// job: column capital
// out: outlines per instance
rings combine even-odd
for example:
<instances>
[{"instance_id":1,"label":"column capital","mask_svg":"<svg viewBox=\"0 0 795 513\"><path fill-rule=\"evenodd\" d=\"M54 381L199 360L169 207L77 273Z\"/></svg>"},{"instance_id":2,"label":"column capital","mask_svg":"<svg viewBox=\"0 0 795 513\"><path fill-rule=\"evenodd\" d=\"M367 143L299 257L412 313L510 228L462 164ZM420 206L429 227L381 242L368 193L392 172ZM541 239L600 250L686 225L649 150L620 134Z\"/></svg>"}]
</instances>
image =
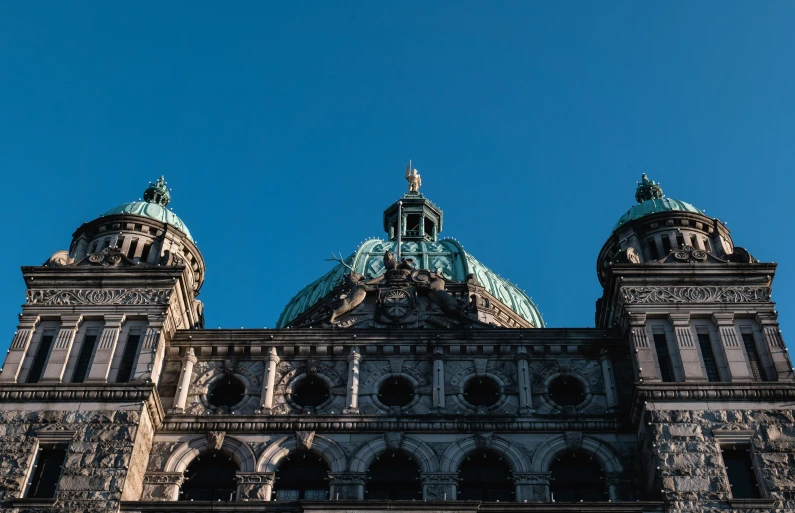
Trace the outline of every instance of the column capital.
<instances>
[{"instance_id":1,"label":"column capital","mask_svg":"<svg viewBox=\"0 0 795 513\"><path fill-rule=\"evenodd\" d=\"M242 472L238 471L235 476L239 484L262 484L273 485L275 481L275 472Z\"/></svg>"},{"instance_id":2,"label":"column capital","mask_svg":"<svg viewBox=\"0 0 795 513\"><path fill-rule=\"evenodd\" d=\"M628 313L628 319L629 325L633 327L645 325L647 316L645 313Z\"/></svg>"},{"instance_id":3,"label":"column capital","mask_svg":"<svg viewBox=\"0 0 795 513\"><path fill-rule=\"evenodd\" d=\"M675 327L684 327L689 326L690 318L690 312L673 312L668 315L670 323Z\"/></svg>"},{"instance_id":4,"label":"column capital","mask_svg":"<svg viewBox=\"0 0 795 513\"><path fill-rule=\"evenodd\" d=\"M148 314L147 319L148 325L151 327L161 328L165 323L167 316L163 314Z\"/></svg>"},{"instance_id":5,"label":"column capital","mask_svg":"<svg viewBox=\"0 0 795 513\"><path fill-rule=\"evenodd\" d=\"M61 329L77 329L84 318L82 314L69 314L67 315L61 315Z\"/></svg>"},{"instance_id":6,"label":"column capital","mask_svg":"<svg viewBox=\"0 0 795 513\"><path fill-rule=\"evenodd\" d=\"M551 472L514 472L513 477L516 485L549 485L552 476Z\"/></svg>"},{"instance_id":7,"label":"column capital","mask_svg":"<svg viewBox=\"0 0 795 513\"><path fill-rule=\"evenodd\" d=\"M362 356L358 349L358 347L354 347L351 351L351 352L347 357L347 361L350 362L354 362L358 363L362 358Z\"/></svg>"},{"instance_id":8,"label":"column capital","mask_svg":"<svg viewBox=\"0 0 795 513\"><path fill-rule=\"evenodd\" d=\"M107 314L103 316L104 322L106 328L120 328L123 323L125 322L126 318L126 314Z\"/></svg>"},{"instance_id":9,"label":"column capital","mask_svg":"<svg viewBox=\"0 0 795 513\"><path fill-rule=\"evenodd\" d=\"M192 347L188 347L185 354L182 359L183 362L189 362L194 364L198 361L196 356Z\"/></svg>"},{"instance_id":10,"label":"column capital","mask_svg":"<svg viewBox=\"0 0 795 513\"><path fill-rule=\"evenodd\" d=\"M457 485L459 477L457 472L450 473L436 472L420 472L420 477L424 484L444 484Z\"/></svg>"},{"instance_id":11,"label":"column capital","mask_svg":"<svg viewBox=\"0 0 795 513\"><path fill-rule=\"evenodd\" d=\"M266 356L265 360L277 364L280 362L280 358L278 357L276 348L274 347L270 347Z\"/></svg>"},{"instance_id":12,"label":"column capital","mask_svg":"<svg viewBox=\"0 0 795 513\"><path fill-rule=\"evenodd\" d=\"M758 312L755 317L756 322L761 326L778 326L778 322L777 317L773 312Z\"/></svg>"},{"instance_id":13,"label":"column capital","mask_svg":"<svg viewBox=\"0 0 795 513\"><path fill-rule=\"evenodd\" d=\"M40 322L41 318L38 314L20 314L18 328L21 329L29 329L33 330L38 323Z\"/></svg>"},{"instance_id":14,"label":"column capital","mask_svg":"<svg viewBox=\"0 0 795 513\"><path fill-rule=\"evenodd\" d=\"M723 326L732 325L734 321L734 312L717 312L712 314L712 318L713 322L718 326Z\"/></svg>"},{"instance_id":15,"label":"column capital","mask_svg":"<svg viewBox=\"0 0 795 513\"><path fill-rule=\"evenodd\" d=\"M346 484L365 485L366 481L366 473L346 472L334 473L330 472L328 473L331 483L331 484L338 485Z\"/></svg>"}]
</instances>

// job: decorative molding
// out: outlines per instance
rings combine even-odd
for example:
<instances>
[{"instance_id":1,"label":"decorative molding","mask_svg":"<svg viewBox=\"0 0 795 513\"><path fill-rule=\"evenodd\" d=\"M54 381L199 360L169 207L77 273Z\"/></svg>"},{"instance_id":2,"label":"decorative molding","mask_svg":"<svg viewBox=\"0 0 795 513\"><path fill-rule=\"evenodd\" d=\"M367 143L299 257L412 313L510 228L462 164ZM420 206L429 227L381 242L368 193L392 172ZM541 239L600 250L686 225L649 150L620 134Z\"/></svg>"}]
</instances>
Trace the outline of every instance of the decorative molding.
<instances>
[{"instance_id":1,"label":"decorative molding","mask_svg":"<svg viewBox=\"0 0 795 513\"><path fill-rule=\"evenodd\" d=\"M27 305L58 306L67 305L164 305L169 303L173 290L169 289L90 289L64 290L51 289L47 290L27 290Z\"/></svg>"},{"instance_id":2,"label":"decorative molding","mask_svg":"<svg viewBox=\"0 0 795 513\"><path fill-rule=\"evenodd\" d=\"M751 439L757 434L754 430L736 430L714 429L711 432L717 441L727 443L750 443Z\"/></svg>"},{"instance_id":3,"label":"decorative molding","mask_svg":"<svg viewBox=\"0 0 795 513\"><path fill-rule=\"evenodd\" d=\"M237 472L236 477L238 484L245 485L268 485L273 486L275 482L275 475L271 472L264 473L260 472Z\"/></svg>"},{"instance_id":4,"label":"decorative molding","mask_svg":"<svg viewBox=\"0 0 795 513\"><path fill-rule=\"evenodd\" d=\"M223 445L226 433L225 431L209 431L206 433L207 439L207 445L210 450L215 451L220 451Z\"/></svg>"},{"instance_id":5,"label":"decorative molding","mask_svg":"<svg viewBox=\"0 0 795 513\"><path fill-rule=\"evenodd\" d=\"M149 472L143 476L143 484L170 485L182 486L184 479L183 472Z\"/></svg>"},{"instance_id":6,"label":"decorative molding","mask_svg":"<svg viewBox=\"0 0 795 513\"><path fill-rule=\"evenodd\" d=\"M625 304L674 303L747 303L770 302L771 287L733 287L711 286L671 286L667 287L622 287L621 292Z\"/></svg>"}]
</instances>

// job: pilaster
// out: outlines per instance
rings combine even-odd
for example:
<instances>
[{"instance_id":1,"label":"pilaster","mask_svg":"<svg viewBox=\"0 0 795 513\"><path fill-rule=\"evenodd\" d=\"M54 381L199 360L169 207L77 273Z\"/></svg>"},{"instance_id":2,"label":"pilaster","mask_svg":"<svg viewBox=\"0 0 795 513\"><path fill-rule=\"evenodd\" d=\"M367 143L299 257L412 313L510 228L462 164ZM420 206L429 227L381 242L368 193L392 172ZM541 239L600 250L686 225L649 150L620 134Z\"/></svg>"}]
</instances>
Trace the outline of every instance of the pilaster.
<instances>
[{"instance_id":1,"label":"pilaster","mask_svg":"<svg viewBox=\"0 0 795 513\"><path fill-rule=\"evenodd\" d=\"M159 315L148 317L148 325L143 337L140 353L132 379L137 379L148 380L156 384L158 383L162 367L165 350L165 342L163 334L163 327L165 320L164 316Z\"/></svg>"},{"instance_id":2,"label":"pilaster","mask_svg":"<svg viewBox=\"0 0 795 513\"><path fill-rule=\"evenodd\" d=\"M172 413L183 413L185 408L191 382L193 368L197 361L192 346L186 349L186 353L182 360L182 367L175 396L173 407L171 409Z\"/></svg>"},{"instance_id":3,"label":"pilaster","mask_svg":"<svg viewBox=\"0 0 795 513\"><path fill-rule=\"evenodd\" d=\"M346 397L346 406L342 413L351 414L359 414L358 403L359 379L359 365L362 358L358 347L353 347L347 359L349 364Z\"/></svg>"},{"instance_id":4,"label":"pilaster","mask_svg":"<svg viewBox=\"0 0 795 513\"><path fill-rule=\"evenodd\" d=\"M10 346L0 376L0 383L15 383L21 370L25 355L30 345L36 327L40 320L39 315L21 314L18 327Z\"/></svg>"},{"instance_id":5,"label":"pilaster","mask_svg":"<svg viewBox=\"0 0 795 513\"><path fill-rule=\"evenodd\" d=\"M275 347L270 347L268 350L268 355L265 362L266 374L262 381L261 400L262 413L270 414L273 404L273 398L275 382L276 368L280 360Z\"/></svg>"},{"instance_id":6,"label":"pilaster","mask_svg":"<svg viewBox=\"0 0 795 513\"><path fill-rule=\"evenodd\" d=\"M343 472L345 473L329 473L330 483L330 495L329 500L364 500L364 491L366 480L366 473Z\"/></svg>"},{"instance_id":7,"label":"pilaster","mask_svg":"<svg viewBox=\"0 0 795 513\"><path fill-rule=\"evenodd\" d=\"M236 477L238 481L237 496L238 500L243 501L270 501L272 497L272 492L275 481L275 474L272 472L237 472Z\"/></svg>"},{"instance_id":8,"label":"pilaster","mask_svg":"<svg viewBox=\"0 0 795 513\"><path fill-rule=\"evenodd\" d=\"M444 365L445 357L441 348L437 347L432 355L433 365L433 407L437 409L442 410L446 408L445 381L445 376Z\"/></svg>"},{"instance_id":9,"label":"pilaster","mask_svg":"<svg viewBox=\"0 0 795 513\"><path fill-rule=\"evenodd\" d=\"M762 331L767 348L773 363L776 375L769 378L773 379L776 378L780 381L793 381L795 378L791 361L781 334L780 328L775 315L771 313L759 313L756 317L756 321Z\"/></svg>"},{"instance_id":10,"label":"pilaster","mask_svg":"<svg viewBox=\"0 0 795 513\"><path fill-rule=\"evenodd\" d=\"M125 314L112 314L104 316L105 325L100 335L99 342L95 351L94 358L88 376L84 383L107 383L109 373L112 360L116 350L121 327L125 320Z\"/></svg>"},{"instance_id":11,"label":"pilaster","mask_svg":"<svg viewBox=\"0 0 795 513\"><path fill-rule=\"evenodd\" d=\"M457 487L458 483L458 473L438 473L422 472L421 477L423 488L423 496L424 500L437 501L451 501L456 500Z\"/></svg>"},{"instance_id":12,"label":"pilaster","mask_svg":"<svg viewBox=\"0 0 795 513\"><path fill-rule=\"evenodd\" d=\"M531 472L529 473L513 473L516 490L516 502L548 502L551 500L550 495L551 472Z\"/></svg>"},{"instance_id":13,"label":"pilaster","mask_svg":"<svg viewBox=\"0 0 795 513\"><path fill-rule=\"evenodd\" d=\"M734 325L734 314L731 312L726 313L722 312L713 314L713 321L717 327L728 368L729 373L732 381L736 381L752 380L753 378L743 347Z\"/></svg>"},{"instance_id":14,"label":"pilaster","mask_svg":"<svg viewBox=\"0 0 795 513\"><path fill-rule=\"evenodd\" d=\"M76 333L83 318L82 314L76 314L74 315L65 315L61 316L61 321L60 328L53 343L48 360L41 378L39 382L61 383L68 359L72 349Z\"/></svg>"},{"instance_id":15,"label":"pilaster","mask_svg":"<svg viewBox=\"0 0 795 513\"><path fill-rule=\"evenodd\" d=\"M525 415L529 413L533 410L531 383L529 372L529 355L524 346L520 346L517 350L515 358L517 365L518 387L518 394L520 406L519 411L520 415Z\"/></svg>"},{"instance_id":16,"label":"pilaster","mask_svg":"<svg viewBox=\"0 0 795 513\"><path fill-rule=\"evenodd\" d=\"M633 360L633 366L640 381L645 381L650 382L661 381L660 373L657 370L657 363L646 330L646 314L640 313L632 313L628 315L629 321L631 341L634 348L635 357Z\"/></svg>"},{"instance_id":17,"label":"pilaster","mask_svg":"<svg viewBox=\"0 0 795 513\"><path fill-rule=\"evenodd\" d=\"M707 381L705 371L702 365L697 346L694 340L692 332L690 328L690 315L687 311L682 313L669 313L669 320L673 328L676 345L679 354L678 359L681 363L681 367L684 381Z\"/></svg>"},{"instance_id":18,"label":"pilaster","mask_svg":"<svg viewBox=\"0 0 795 513\"><path fill-rule=\"evenodd\" d=\"M612 410L618 405L618 396L615 384L615 378L612 363L608 351L603 349L600 353L599 358L601 368L605 391L606 400L608 408Z\"/></svg>"}]
</instances>

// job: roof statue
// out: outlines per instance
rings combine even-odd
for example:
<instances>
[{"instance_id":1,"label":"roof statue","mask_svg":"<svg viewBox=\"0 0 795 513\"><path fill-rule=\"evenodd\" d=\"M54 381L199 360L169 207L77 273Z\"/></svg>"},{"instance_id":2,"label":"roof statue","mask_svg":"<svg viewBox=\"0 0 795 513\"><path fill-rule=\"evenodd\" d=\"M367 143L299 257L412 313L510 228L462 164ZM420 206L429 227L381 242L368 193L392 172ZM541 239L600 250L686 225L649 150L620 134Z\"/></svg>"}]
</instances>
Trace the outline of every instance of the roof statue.
<instances>
[{"instance_id":1,"label":"roof statue","mask_svg":"<svg viewBox=\"0 0 795 513\"><path fill-rule=\"evenodd\" d=\"M419 193L419 188L422 184L420 175L416 169L412 169L410 160L406 170L406 179L409 184L409 193Z\"/></svg>"},{"instance_id":2,"label":"roof statue","mask_svg":"<svg viewBox=\"0 0 795 513\"><path fill-rule=\"evenodd\" d=\"M641 203L647 200L654 199L658 199L663 197L663 191L658 183L649 179L645 173L643 173L641 182L638 183L635 196L638 203Z\"/></svg>"}]
</instances>

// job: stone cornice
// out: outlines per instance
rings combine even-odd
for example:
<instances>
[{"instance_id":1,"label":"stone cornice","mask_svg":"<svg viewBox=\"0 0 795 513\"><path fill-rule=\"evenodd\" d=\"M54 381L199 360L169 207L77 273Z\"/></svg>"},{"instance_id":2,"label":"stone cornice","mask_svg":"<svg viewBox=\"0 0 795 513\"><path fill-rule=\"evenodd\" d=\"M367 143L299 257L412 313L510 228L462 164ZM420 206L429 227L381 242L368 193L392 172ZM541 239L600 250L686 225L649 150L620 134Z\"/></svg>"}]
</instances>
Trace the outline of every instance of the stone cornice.
<instances>
[{"instance_id":1,"label":"stone cornice","mask_svg":"<svg viewBox=\"0 0 795 513\"><path fill-rule=\"evenodd\" d=\"M408 432L455 433L481 431L497 432L560 431L598 431L607 432L620 430L623 424L619 420L604 417L552 418L521 419L507 416L502 417L450 416L433 415L401 418L392 417L331 415L327 416L310 416L220 415L193 416L185 415L169 415L164 418L159 431L163 433L184 433L214 431L220 430L234 433L291 432L298 431L376 433L391 431Z\"/></svg>"},{"instance_id":2,"label":"stone cornice","mask_svg":"<svg viewBox=\"0 0 795 513\"><path fill-rule=\"evenodd\" d=\"M130 384L99 384L95 385L77 384L52 384L39 383L35 384L0 384L0 410L5 409L2 404L53 402L81 402L114 403L121 402L128 403L141 402L145 404L153 423L157 428L161 423L165 414L155 385L151 384L140 385Z\"/></svg>"},{"instance_id":3,"label":"stone cornice","mask_svg":"<svg viewBox=\"0 0 795 513\"><path fill-rule=\"evenodd\" d=\"M795 401L795 383L771 382L741 382L707 383L659 383L636 385L633 395L631 417L633 423L638 422L642 415L647 402L702 402L706 401L721 402L735 402L742 401L746 402Z\"/></svg>"}]
</instances>

